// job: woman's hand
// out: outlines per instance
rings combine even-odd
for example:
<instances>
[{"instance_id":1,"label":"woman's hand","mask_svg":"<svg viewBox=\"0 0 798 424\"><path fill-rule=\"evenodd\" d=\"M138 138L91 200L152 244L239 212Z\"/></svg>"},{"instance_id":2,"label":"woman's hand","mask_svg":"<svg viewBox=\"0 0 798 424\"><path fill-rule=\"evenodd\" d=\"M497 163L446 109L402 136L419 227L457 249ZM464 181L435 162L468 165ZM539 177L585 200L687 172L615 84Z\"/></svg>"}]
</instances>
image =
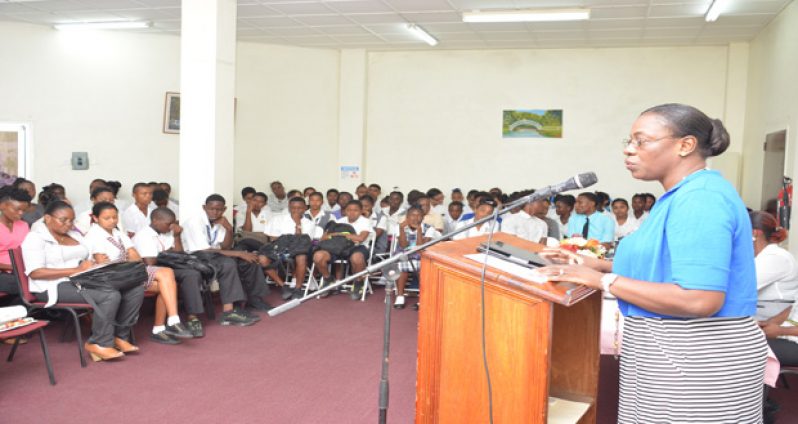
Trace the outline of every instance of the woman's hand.
<instances>
[{"instance_id":1,"label":"woman's hand","mask_svg":"<svg viewBox=\"0 0 798 424\"><path fill-rule=\"evenodd\" d=\"M95 255L94 253L94 258L97 264L103 264L108 263L110 262L110 258L106 254L102 253L96 253Z\"/></svg>"},{"instance_id":2,"label":"woman's hand","mask_svg":"<svg viewBox=\"0 0 798 424\"><path fill-rule=\"evenodd\" d=\"M570 282L584 285L594 289L602 290L601 278L605 274L584 265L554 265L537 269L539 272L547 277L551 282Z\"/></svg>"},{"instance_id":3,"label":"woman's hand","mask_svg":"<svg viewBox=\"0 0 798 424\"><path fill-rule=\"evenodd\" d=\"M781 327L780 325L770 321L766 321L764 322L760 322L760 327L768 339L773 339L778 337L782 335Z\"/></svg>"},{"instance_id":4,"label":"woman's hand","mask_svg":"<svg viewBox=\"0 0 798 424\"><path fill-rule=\"evenodd\" d=\"M92 268L95 265L93 261L89 260L85 260L81 262L80 263L78 267L79 272L82 272Z\"/></svg>"},{"instance_id":5,"label":"woman's hand","mask_svg":"<svg viewBox=\"0 0 798 424\"><path fill-rule=\"evenodd\" d=\"M584 263L584 257L563 248L557 247L545 248L537 254L555 264L561 264L580 265Z\"/></svg>"}]
</instances>

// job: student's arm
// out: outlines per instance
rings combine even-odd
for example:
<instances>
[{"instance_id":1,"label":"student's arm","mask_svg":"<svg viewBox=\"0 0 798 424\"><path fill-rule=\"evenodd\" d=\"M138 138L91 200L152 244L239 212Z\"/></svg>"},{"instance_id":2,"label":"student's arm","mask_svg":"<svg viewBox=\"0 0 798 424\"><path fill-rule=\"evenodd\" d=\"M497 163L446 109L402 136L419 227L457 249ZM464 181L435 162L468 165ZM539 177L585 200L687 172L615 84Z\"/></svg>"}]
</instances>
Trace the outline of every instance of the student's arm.
<instances>
[{"instance_id":1,"label":"student's arm","mask_svg":"<svg viewBox=\"0 0 798 424\"><path fill-rule=\"evenodd\" d=\"M233 250L219 250L209 249L209 251L221 254L226 256L243 260L250 263L258 263L258 255L255 253L243 251Z\"/></svg>"},{"instance_id":2,"label":"student's arm","mask_svg":"<svg viewBox=\"0 0 798 424\"><path fill-rule=\"evenodd\" d=\"M406 222L402 222L399 227L399 238L398 243L400 248L404 249L409 245L409 241L407 239L405 228L407 227L407 223Z\"/></svg>"},{"instance_id":3,"label":"student's arm","mask_svg":"<svg viewBox=\"0 0 798 424\"><path fill-rule=\"evenodd\" d=\"M232 226L225 216L220 220L220 224L225 230L225 236L221 244L221 250L228 250L232 248L233 242L233 233L234 231Z\"/></svg>"},{"instance_id":4,"label":"student's arm","mask_svg":"<svg viewBox=\"0 0 798 424\"><path fill-rule=\"evenodd\" d=\"M141 258L142 262L146 265L150 266L154 266L157 265L157 259L152 257L144 257L146 258Z\"/></svg>"},{"instance_id":5,"label":"student's arm","mask_svg":"<svg viewBox=\"0 0 798 424\"><path fill-rule=\"evenodd\" d=\"M245 219L243 224L241 228L244 231L251 232L252 230L252 208L251 204L248 200L247 203L247 207L245 213Z\"/></svg>"},{"instance_id":6,"label":"student's arm","mask_svg":"<svg viewBox=\"0 0 798 424\"><path fill-rule=\"evenodd\" d=\"M347 234L346 237L350 240L356 243L361 243L367 239L371 231L365 230L357 234Z\"/></svg>"},{"instance_id":7,"label":"student's arm","mask_svg":"<svg viewBox=\"0 0 798 424\"><path fill-rule=\"evenodd\" d=\"M89 260L85 260L78 265L80 266L73 268L40 268L33 271L28 276L33 279L50 280L54 280L70 276L76 273L90 269L95 264Z\"/></svg>"},{"instance_id":8,"label":"student's arm","mask_svg":"<svg viewBox=\"0 0 798 424\"><path fill-rule=\"evenodd\" d=\"M141 261L142 259L138 252L135 248L132 247L127 249L127 257L129 262L134 262Z\"/></svg>"},{"instance_id":9,"label":"student's arm","mask_svg":"<svg viewBox=\"0 0 798 424\"><path fill-rule=\"evenodd\" d=\"M182 237L181 237L183 229L181 226L176 223L173 223L170 228L173 233L174 239L174 245L173 250L177 252L184 252L184 248L182 242Z\"/></svg>"},{"instance_id":10,"label":"student's arm","mask_svg":"<svg viewBox=\"0 0 798 424\"><path fill-rule=\"evenodd\" d=\"M7 272L9 272L13 271L13 270L10 264L8 264L0 263L0 271Z\"/></svg>"},{"instance_id":11,"label":"student's arm","mask_svg":"<svg viewBox=\"0 0 798 424\"><path fill-rule=\"evenodd\" d=\"M93 260L98 264L104 264L110 262L109 258L106 254L102 253L94 253L92 256Z\"/></svg>"}]
</instances>

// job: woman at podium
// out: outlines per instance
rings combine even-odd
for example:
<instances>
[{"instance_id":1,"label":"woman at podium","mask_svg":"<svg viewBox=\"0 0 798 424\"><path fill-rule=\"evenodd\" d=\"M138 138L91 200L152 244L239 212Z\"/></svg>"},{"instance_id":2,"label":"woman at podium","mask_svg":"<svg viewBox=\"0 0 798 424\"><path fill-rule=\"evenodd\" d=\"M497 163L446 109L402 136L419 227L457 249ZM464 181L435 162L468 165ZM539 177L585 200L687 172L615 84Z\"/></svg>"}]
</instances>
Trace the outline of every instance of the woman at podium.
<instances>
[{"instance_id":1,"label":"woman at podium","mask_svg":"<svg viewBox=\"0 0 798 424\"><path fill-rule=\"evenodd\" d=\"M745 207L734 187L717 172L707 169L706 158L722 154L729 146L729 135L721 122L690 106L679 104L665 104L645 110L633 124L629 138L623 141L626 168L635 179L660 182L665 191L639 229L619 243L613 262L577 256L563 251L550 251L545 254L560 264L542 269L553 280L579 283L613 294L617 299L624 318L618 419L620 423L701 422L724 423L757 423L762 421L762 386L767 350L765 339L753 318L756 311L757 291L750 221Z\"/></svg>"}]
</instances>

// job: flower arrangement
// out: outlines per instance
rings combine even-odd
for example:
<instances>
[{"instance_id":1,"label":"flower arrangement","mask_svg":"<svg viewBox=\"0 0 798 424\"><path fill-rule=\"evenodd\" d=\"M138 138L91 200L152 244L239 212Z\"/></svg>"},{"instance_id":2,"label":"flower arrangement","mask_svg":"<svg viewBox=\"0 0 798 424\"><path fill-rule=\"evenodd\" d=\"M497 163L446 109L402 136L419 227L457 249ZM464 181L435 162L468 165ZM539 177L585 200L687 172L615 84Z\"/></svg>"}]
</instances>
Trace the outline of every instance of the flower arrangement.
<instances>
[{"instance_id":1,"label":"flower arrangement","mask_svg":"<svg viewBox=\"0 0 798 424\"><path fill-rule=\"evenodd\" d=\"M560 246L564 249L582 255L602 259L606 253L606 249L597 239L591 239L587 240L581 237L575 237L562 240Z\"/></svg>"}]
</instances>

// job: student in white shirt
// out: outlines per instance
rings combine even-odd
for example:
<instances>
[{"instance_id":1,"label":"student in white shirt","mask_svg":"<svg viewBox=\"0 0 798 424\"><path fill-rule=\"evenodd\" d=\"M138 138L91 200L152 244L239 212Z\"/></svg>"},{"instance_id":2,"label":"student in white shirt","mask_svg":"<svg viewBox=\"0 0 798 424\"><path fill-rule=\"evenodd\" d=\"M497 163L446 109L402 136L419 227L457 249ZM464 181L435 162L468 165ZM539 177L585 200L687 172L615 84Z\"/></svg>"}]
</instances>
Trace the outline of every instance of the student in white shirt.
<instances>
[{"instance_id":1,"label":"student in white shirt","mask_svg":"<svg viewBox=\"0 0 798 424\"><path fill-rule=\"evenodd\" d=\"M387 218L380 209L374 207L374 199L369 195L365 195L360 200L362 207L362 216L368 218L371 226L374 230L374 232L372 236L375 244L373 250L375 254L387 252L388 248L387 235Z\"/></svg>"},{"instance_id":2,"label":"student in white shirt","mask_svg":"<svg viewBox=\"0 0 798 424\"><path fill-rule=\"evenodd\" d=\"M150 339L156 342L166 344L178 344L180 338L193 338L192 334L181 322L178 314L177 285L173 271L169 268L147 265L148 280L144 282L146 292L157 294L155 309L154 325ZM94 205L92 215L96 225L92 225L85 238L85 242L94 258L98 264L137 261L141 261L141 257L138 253L129 237L116 228L118 221L118 211L112 203L106 202L101 202ZM137 347L131 345L130 351L138 351Z\"/></svg>"},{"instance_id":3,"label":"student in white shirt","mask_svg":"<svg viewBox=\"0 0 798 424\"><path fill-rule=\"evenodd\" d=\"M318 192L313 192L308 196L309 200L309 209L304 213L304 217L313 223L313 228L310 234L313 241L319 241L324 233L324 229L332 217L330 213L323 210L324 196Z\"/></svg>"},{"instance_id":4,"label":"student in white shirt","mask_svg":"<svg viewBox=\"0 0 798 424\"><path fill-rule=\"evenodd\" d=\"M256 194L257 190L252 187L247 186L241 190L241 194L242 202L235 206L233 210L233 218L236 228L240 228L246 215L246 211L249 206L250 201L255 194Z\"/></svg>"},{"instance_id":5,"label":"student in white shirt","mask_svg":"<svg viewBox=\"0 0 798 424\"><path fill-rule=\"evenodd\" d=\"M108 187L106 180L99 178L94 178L90 183L88 192L90 196L87 201L86 198L82 198L83 200L78 201L78 198L72 199L73 210L78 211L83 211L88 210L90 211L94 203L91 199L91 195L93 194L95 190L101 187Z\"/></svg>"},{"instance_id":6,"label":"student in white shirt","mask_svg":"<svg viewBox=\"0 0 798 424\"><path fill-rule=\"evenodd\" d=\"M82 212L77 215L74 225L75 225L75 229L85 236L93 222L92 217L92 210L91 207L89 209ZM92 206L97 203L106 202L115 203L115 197L112 190L104 185L94 190L91 196Z\"/></svg>"},{"instance_id":7,"label":"student in white shirt","mask_svg":"<svg viewBox=\"0 0 798 424\"><path fill-rule=\"evenodd\" d=\"M69 281L69 277L76 273L90 270L94 265L87 247L78 233L72 230L74 218L74 211L68 203L58 200L49 203L45 209L44 222L42 226L28 233L21 246L22 253L31 292L39 301L46 302L48 307L58 302L65 303L85 303L90 298L97 306L98 311L93 316L91 334L84 346L95 361L119 358L132 346L129 342L132 325L126 325L137 319L144 295L144 286L140 285L123 292L98 290L85 288L80 292Z\"/></svg>"},{"instance_id":8,"label":"student in white shirt","mask_svg":"<svg viewBox=\"0 0 798 424\"><path fill-rule=\"evenodd\" d=\"M494 212L495 202L489 197L483 196L476 199L476 208L474 211L474 216L475 217L459 222L456 229L462 228L472 223L492 214ZM454 236L453 239L458 240L488 234L490 233L491 226L493 226L493 232L500 231L500 225L498 222L494 223L489 221L469 229Z\"/></svg>"},{"instance_id":9,"label":"student in white shirt","mask_svg":"<svg viewBox=\"0 0 798 424\"><path fill-rule=\"evenodd\" d=\"M380 185L375 183L373 183L368 186L368 193L375 202L375 205L379 202L381 201L381 195L382 191Z\"/></svg>"},{"instance_id":10,"label":"student in white shirt","mask_svg":"<svg viewBox=\"0 0 798 424\"><path fill-rule=\"evenodd\" d=\"M423 220L423 222L434 227L438 231L440 232L444 230L444 220L442 215L436 212L432 211L432 207L431 200L427 195L422 193L421 195L417 197L415 204L420 207L425 214Z\"/></svg>"},{"instance_id":11,"label":"student in white shirt","mask_svg":"<svg viewBox=\"0 0 798 424\"><path fill-rule=\"evenodd\" d=\"M632 233L638 229L640 222L632 217L629 213L629 209L628 202L622 198L613 199L612 206L612 210L615 223L615 241L618 241Z\"/></svg>"},{"instance_id":12,"label":"student in white shirt","mask_svg":"<svg viewBox=\"0 0 798 424\"><path fill-rule=\"evenodd\" d=\"M444 234L448 234L454 230L459 222L463 214L463 203L459 201L452 201L448 207L448 212L445 218Z\"/></svg>"},{"instance_id":13,"label":"student in white shirt","mask_svg":"<svg viewBox=\"0 0 798 424\"><path fill-rule=\"evenodd\" d=\"M249 307L264 311L272 308L262 298L268 291L263 270L259 264L259 258L257 254L245 251L231 250L233 246L233 227L224 215L226 209L224 196L213 194L206 198L203 212L185 221L181 237L184 249L190 253L205 251L216 254L209 257L209 261L221 269L220 284L223 306L221 325L250 326L260 319L243 308L236 308L235 304L246 298Z\"/></svg>"},{"instance_id":14,"label":"student in white shirt","mask_svg":"<svg viewBox=\"0 0 798 424\"><path fill-rule=\"evenodd\" d=\"M633 196L631 205L632 211L629 218L638 221L638 226L649 216L649 212L645 211L647 195L638 193Z\"/></svg>"},{"instance_id":15,"label":"student in white shirt","mask_svg":"<svg viewBox=\"0 0 798 424\"><path fill-rule=\"evenodd\" d=\"M257 192L249 200L245 211L237 222L237 230L247 232L264 233L270 220L274 214L267 206L268 202L268 197L265 193Z\"/></svg>"},{"instance_id":16,"label":"student in white shirt","mask_svg":"<svg viewBox=\"0 0 798 424\"><path fill-rule=\"evenodd\" d=\"M330 212L331 213L340 209L338 202L339 191L335 188L327 189L326 196L326 201L324 204L322 209L326 212Z\"/></svg>"},{"instance_id":17,"label":"student in white shirt","mask_svg":"<svg viewBox=\"0 0 798 424\"><path fill-rule=\"evenodd\" d=\"M398 191L392 191L389 196L389 207L382 210L387 218L387 231L390 236L398 236L400 223L404 220L405 209L401 207L405 199L403 193Z\"/></svg>"},{"instance_id":18,"label":"student in white shirt","mask_svg":"<svg viewBox=\"0 0 798 424\"><path fill-rule=\"evenodd\" d=\"M501 232L513 235L518 235L519 231L519 227L523 221L530 216L527 214L521 214L523 207L522 205L513 208L506 214L501 217ZM521 197L521 193L517 192L511 195L509 201L513 202L517 200Z\"/></svg>"},{"instance_id":19,"label":"student in white shirt","mask_svg":"<svg viewBox=\"0 0 798 424\"><path fill-rule=\"evenodd\" d=\"M287 211L289 198L286 193L285 189L283 185L280 181L273 181L270 185L272 193L270 197L269 207L274 214L283 213Z\"/></svg>"},{"instance_id":20,"label":"student in white shirt","mask_svg":"<svg viewBox=\"0 0 798 424\"><path fill-rule=\"evenodd\" d=\"M363 182L356 187L355 191L355 195L357 199L357 200L361 200L363 196L364 196L368 194L368 188Z\"/></svg>"},{"instance_id":21,"label":"student in white shirt","mask_svg":"<svg viewBox=\"0 0 798 424\"><path fill-rule=\"evenodd\" d=\"M447 214L444 195L440 189L436 188L431 188L426 193L427 197L429 197L431 205L431 210L435 213L443 217Z\"/></svg>"},{"instance_id":22,"label":"student in white shirt","mask_svg":"<svg viewBox=\"0 0 798 424\"><path fill-rule=\"evenodd\" d=\"M406 213L406 218L404 222L400 224L398 246L400 250L407 250L441 236L440 232L430 225L422 222L422 218L424 211L419 207L415 206L411 206ZM418 272L420 269L420 256L416 254L399 264L400 275L397 281L397 297L393 306L395 309L404 309L405 305L405 289L409 276L409 272Z\"/></svg>"},{"instance_id":23,"label":"student in white shirt","mask_svg":"<svg viewBox=\"0 0 798 424\"><path fill-rule=\"evenodd\" d=\"M334 237L344 237L356 244L347 257L343 258L334 257L330 252L322 249L316 251L313 257L315 266L325 280L329 280L331 275L329 269L329 265L333 260L342 259L348 259L353 274L357 273L365 269L369 252L368 248L365 244L369 239L374 230L371 226L370 220L362 216L362 206L360 202L356 200L352 200L345 206L345 215L335 222L350 225L354 228L355 233L332 233L326 230L321 240L325 240ZM355 283L351 296L353 300L359 299L362 292L362 281Z\"/></svg>"},{"instance_id":24,"label":"student in white shirt","mask_svg":"<svg viewBox=\"0 0 798 424\"><path fill-rule=\"evenodd\" d=\"M462 192L458 187L452 190L450 198L451 198L451 202L460 202L463 206L463 214L470 213L474 212L468 207L468 201L464 197Z\"/></svg>"},{"instance_id":25,"label":"student in white shirt","mask_svg":"<svg viewBox=\"0 0 798 424\"><path fill-rule=\"evenodd\" d=\"M548 236L548 226L545 221L535 216L536 209L541 207L534 202L527 202L515 216L516 218L510 222L510 226L507 225L507 219L503 220L501 224L501 231L515 235L520 238L538 243L545 242L544 238Z\"/></svg>"},{"instance_id":26,"label":"student in white shirt","mask_svg":"<svg viewBox=\"0 0 798 424\"><path fill-rule=\"evenodd\" d=\"M166 182L160 182L159 185L160 190L162 190L167 193L168 202L166 206L167 207L174 212L175 216L179 218L179 202L171 197L172 188L170 184Z\"/></svg>"},{"instance_id":27,"label":"student in white shirt","mask_svg":"<svg viewBox=\"0 0 798 424\"><path fill-rule=\"evenodd\" d=\"M338 195L337 200L339 208L332 211L331 210L331 214L335 217L336 220L342 218L345 213L344 211L348 203L353 200L352 194L346 191L341 191Z\"/></svg>"},{"instance_id":28,"label":"student in white shirt","mask_svg":"<svg viewBox=\"0 0 798 424\"><path fill-rule=\"evenodd\" d=\"M152 203L152 198L153 190L148 184L139 182L135 184L132 191L134 202L123 212L121 220L123 226L127 232L128 237L132 237L139 229L149 225L149 214L155 207Z\"/></svg>"},{"instance_id":29,"label":"student in white shirt","mask_svg":"<svg viewBox=\"0 0 798 424\"><path fill-rule=\"evenodd\" d=\"M161 252L168 251L183 252L180 236L182 229L176 222L175 213L169 208L162 207L152 211L150 225L138 231L132 240L136 250L147 265L153 266L157 264L157 257ZM196 339L204 336L204 330L198 315L204 312L201 290L203 279L202 275L194 269L182 268L174 268L173 271L180 290L180 297L183 302L187 315L186 327Z\"/></svg>"},{"instance_id":30,"label":"student in white shirt","mask_svg":"<svg viewBox=\"0 0 798 424\"><path fill-rule=\"evenodd\" d=\"M304 235L310 236L313 230L314 224L303 216L306 210L305 200L301 197L292 197L289 202L288 213L276 215L269 223L265 231L271 242L285 235L299 236ZM291 259L294 263L294 278L297 286L292 290L272 265L272 260L266 256L260 255L260 264L264 269L266 273L282 290L282 297L285 301L291 298L298 299L302 297L303 292L301 288L305 277L308 265L308 252L301 254L295 254Z\"/></svg>"},{"instance_id":31,"label":"student in white shirt","mask_svg":"<svg viewBox=\"0 0 798 424\"><path fill-rule=\"evenodd\" d=\"M560 238L564 238L568 237L568 223L574 209L576 201L575 197L571 195L559 195L555 197L555 210L558 217L555 221L558 224L560 232Z\"/></svg>"}]
</instances>

